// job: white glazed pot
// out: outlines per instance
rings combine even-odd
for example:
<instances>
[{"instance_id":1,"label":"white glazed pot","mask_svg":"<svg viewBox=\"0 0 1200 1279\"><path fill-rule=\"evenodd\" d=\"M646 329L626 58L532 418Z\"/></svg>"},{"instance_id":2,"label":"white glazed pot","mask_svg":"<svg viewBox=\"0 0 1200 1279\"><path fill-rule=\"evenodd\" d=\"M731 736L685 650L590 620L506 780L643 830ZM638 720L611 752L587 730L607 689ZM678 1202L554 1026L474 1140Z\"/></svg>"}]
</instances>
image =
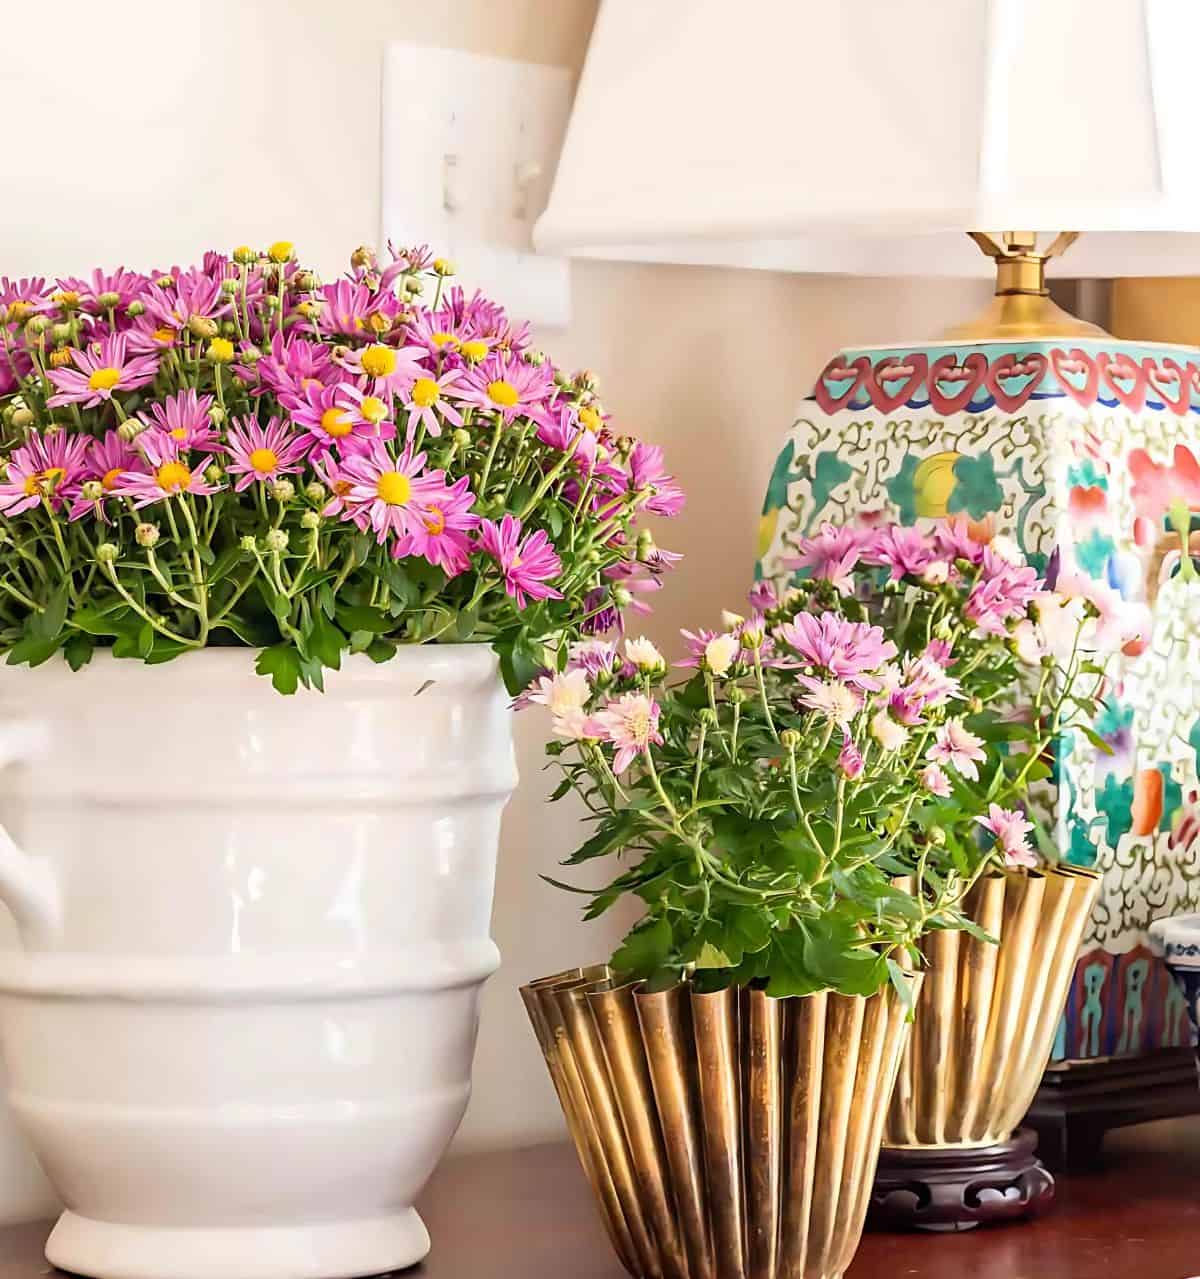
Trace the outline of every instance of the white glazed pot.
<instances>
[{"instance_id":1,"label":"white glazed pot","mask_svg":"<svg viewBox=\"0 0 1200 1279\"><path fill-rule=\"evenodd\" d=\"M23 947L0 952L0 1029L15 1113L67 1208L47 1246L47 1259L65 1269L107 1279L324 1279L380 1273L419 1261L430 1241L411 1204L446 1148L467 1106L480 985L499 963L489 927L501 811L516 782L508 705L490 649L480 646L410 647L382 666L354 657L316 693L279 696L245 650L208 650L153 667L100 654L77 675L61 663L0 672L0 816L12 837L0 843L0 893L17 919Z\"/></svg>"}]
</instances>

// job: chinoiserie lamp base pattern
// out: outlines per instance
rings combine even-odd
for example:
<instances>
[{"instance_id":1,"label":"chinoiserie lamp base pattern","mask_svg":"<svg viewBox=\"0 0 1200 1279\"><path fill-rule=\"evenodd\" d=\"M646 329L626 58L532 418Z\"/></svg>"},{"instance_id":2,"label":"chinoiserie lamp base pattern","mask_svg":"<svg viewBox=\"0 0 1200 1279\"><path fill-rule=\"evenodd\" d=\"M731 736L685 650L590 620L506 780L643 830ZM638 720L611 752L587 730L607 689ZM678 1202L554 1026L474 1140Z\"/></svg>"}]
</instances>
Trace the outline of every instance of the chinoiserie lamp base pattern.
<instances>
[{"instance_id":1,"label":"chinoiserie lamp base pattern","mask_svg":"<svg viewBox=\"0 0 1200 1279\"><path fill-rule=\"evenodd\" d=\"M897 1066L908 1030L903 1002L891 988L869 999L828 994L776 1000L757 990L698 994L684 987L652 994L630 985L614 986L605 969L576 970L527 985L522 994L613 1247L628 1273L638 1279L835 1279L847 1270L860 1238Z\"/></svg>"},{"instance_id":2,"label":"chinoiserie lamp base pattern","mask_svg":"<svg viewBox=\"0 0 1200 1279\"><path fill-rule=\"evenodd\" d=\"M795 541L827 520L850 523L865 517L913 522L951 517L965 520L980 539L1005 533L1052 579L1068 574L1087 583L1111 619L1120 612L1142 612L1148 638L1118 654L1105 700L1092 726L1109 751L1097 750L1082 733L1065 733L1057 744L1058 786L1049 813L1060 858L1068 865L1095 869L1101 876L1099 899L1085 933L1051 1052L1057 1064L1145 1054L1190 1043L1185 999L1146 943L1153 917L1200 908L1200 577L1181 547L1200 557L1200 351L1102 336L981 338L843 351L828 363L796 416L770 478L761 521L759 575L786 584Z\"/></svg>"}]
</instances>

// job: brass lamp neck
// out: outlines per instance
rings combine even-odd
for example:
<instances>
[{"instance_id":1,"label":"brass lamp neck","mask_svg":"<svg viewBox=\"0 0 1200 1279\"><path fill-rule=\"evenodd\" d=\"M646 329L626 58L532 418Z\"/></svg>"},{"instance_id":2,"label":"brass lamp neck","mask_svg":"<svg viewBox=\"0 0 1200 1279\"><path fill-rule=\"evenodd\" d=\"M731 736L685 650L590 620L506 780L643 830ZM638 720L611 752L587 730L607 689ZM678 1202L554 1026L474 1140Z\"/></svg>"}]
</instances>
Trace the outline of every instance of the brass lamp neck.
<instances>
[{"instance_id":1,"label":"brass lamp neck","mask_svg":"<svg viewBox=\"0 0 1200 1279\"><path fill-rule=\"evenodd\" d=\"M996 282L995 297L983 313L946 331L942 338L957 341L974 341L1108 336L1097 326L1074 317L1051 300L1046 282L1046 262L1066 250L1079 235L1074 232L1061 232L1045 250L1038 250L1035 232L1007 232L1000 235L984 232L970 232L970 236L987 256L996 262Z\"/></svg>"}]
</instances>

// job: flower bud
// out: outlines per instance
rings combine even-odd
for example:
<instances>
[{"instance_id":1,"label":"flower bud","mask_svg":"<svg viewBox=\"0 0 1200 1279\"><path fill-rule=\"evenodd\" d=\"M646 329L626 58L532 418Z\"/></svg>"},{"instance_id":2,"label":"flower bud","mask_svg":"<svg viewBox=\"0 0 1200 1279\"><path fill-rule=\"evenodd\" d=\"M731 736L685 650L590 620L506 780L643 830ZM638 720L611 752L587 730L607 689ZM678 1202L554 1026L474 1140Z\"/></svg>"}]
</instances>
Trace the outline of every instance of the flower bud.
<instances>
[{"instance_id":1,"label":"flower bud","mask_svg":"<svg viewBox=\"0 0 1200 1279\"><path fill-rule=\"evenodd\" d=\"M255 537L251 535L245 535L241 537L239 544L241 550L245 552L253 552L257 549L257 545Z\"/></svg>"},{"instance_id":2,"label":"flower bud","mask_svg":"<svg viewBox=\"0 0 1200 1279\"><path fill-rule=\"evenodd\" d=\"M742 705L747 699L747 693L737 685L735 684L728 687L726 694L726 698L732 705Z\"/></svg>"},{"instance_id":3,"label":"flower bud","mask_svg":"<svg viewBox=\"0 0 1200 1279\"><path fill-rule=\"evenodd\" d=\"M455 265L450 259L440 258L433 259L432 268L435 274L441 277L453 276L455 273Z\"/></svg>"},{"instance_id":4,"label":"flower bud","mask_svg":"<svg viewBox=\"0 0 1200 1279\"><path fill-rule=\"evenodd\" d=\"M290 282L293 289L297 291L306 292L317 287L317 277L313 272L306 270L299 270L292 277Z\"/></svg>"},{"instance_id":5,"label":"flower bud","mask_svg":"<svg viewBox=\"0 0 1200 1279\"><path fill-rule=\"evenodd\" d=\"M698 721L707 728L716 728L719 722L717 715L713 709L709 707L703 707L697 713Z\"/></svg>"},{"instance_id":6,"label":"flower bud","mask_svg":"<svg viewBox=\"0 0 1200 1279\"><path fill-rule=\"evenodd\" d=\"M73 363L71 349L67 348L61 348L51 352L49 356L49 364L51 368L57 369L68 367Z\"/></svg>"},{"instance_id":7,"label":"flower bud","mask_svg":"<svg viewBox=\"0 0 1200 1279\"><path fill-rule=\"evenodd\" d=\"M221 291L225 296L230 297L236 295L239 291L240 285L238 280L232 277L229 277L221 281Z\"/></svg>"},{"instance_id":8,"label":"flower bud","mask_svg":"<svg viewBox=\"0 0 1200 1279\"><path fill-rule=\"evenodd\" d=\"M219 464L214 463L207 467L204 474L206 482L212 485L216 485L220 483L225 474Z\"/></svg>"},{"instance_id":9,"label":"flower bud","mask_svg":"<svg viewBox=\"0 0 1200 1279\"><path fill-rule=\"evenodd\" d=\"M102 499L104 495L104 491L103 484L98 480L93 480L84 481L81 487L80 492L82 497L88 501L96 501Z\"/></svg>"},{"instance_id":10,"label":"flower bud","mask_svg":"<svg viewBox=\"0 0 1200 1279\"><path fill-rule=\"evenodd\" d=\"M261 300L265 310L269 312L274 312L279 310L280 306L280 299L274 294L268 294Z\"/></svg>"},{"instance_id":11,"label":"flower bud","mask_svg":"<svg viewBox=\"0 0 1200 1279\"><path fill-rule=\"evenodd\" d=\"M270 487L271 496L277 501L283 504L290 502L295 497L295 485L287 479L280 479L273 482Z\"/></svg>"},{"instance_id":12,"label":"flower bud","mask_svg":"<svg viewBox=\"0 0 1200 1279\"><path fill-rule=\"evenodd\" d=\"M318 481L313 481L306 485L304 492L307 500L315 504L320 504L327 498L327 490L325 486Z\"/></svg>"},{"instance_id":13,"label":"flower bud","mask_svg":"<svg viewBox=\"0 0 1200 1279\"><path fill-rule=\"evenodd\" d=\"M277 241L268 248L268 257L277 264L285 264L293 257L294 249L292 242L284 241Z\"/></svg>"},{"instance_id":14,"label":"flower bud","mask_svg":"<svg viewBox=\"0 0 1200 1279\"><path fill-rule=\"evenodd\" d=\"M257 252L247 245L241 245L234 248L232 255L234 261L241 265L249 265L255 262L257 258Z\"/></svg>"},{"instance_id":15,"label":"flower bud","mask_svg":"<svg viewBox=\"0 0 1200 1279\"><path fill-rule=\"evenodd\" d=\"M286 550L288 546L289 536L284 529L272 528L264 535L264 542L268 550L278 554Z\"/></svg>"},{"instance_id":16,"label":"flower bud","mask_svg":"<svg viewBox=\"0 0 1200 1279\"><path fill-rule=\"evenodd\" d=\"M370 246L360 245L351 254L350 261L352 268L359 269L374 268L376 261L376 254Z\"/></svg>"},{"instance_id":17,"label":"flower bud","mask_svg":"<svg viewBox=\"0 0 1200 1279\"><path fill-rule=\"evenodd\" d=\"M138 545L145 548L153 548L158 542L160 538L160 531L157 525L147 522L137 524L135 531L135 539Z\"/></svg>"},{"instance_id":18,"label":"flower bud","mask_svg":"<svg viewBox=\"0 0 1200 1279\"><path fill-rule=\"evenodd\" d=\"M165 273L155 278L154 282L155 286L164 289L173 287L176 282L174 276L168 273Z\"/></svg>"},{"instance_id":19,"label":"flower bud","mask_svg":"<svg viewBox=\"0 0 1200 1279\"><path fill-rule=\"evenodd\" d=\"M120 304L120 297L118 293L114 291L106 291L99 294L97 298L98 304L103 308L107 309L114 308Z\"/></svg>"},{"instance_id":20,"label":"flower bud","mask_svg":"<svg viewBox=\"0 0 1200 1279\"><path fill-rule=\"evenodd\" d=\"M212 423L217 426L222 425L226 420L227 415L225 409L219 405L213 405L209 410L209 416Z\"/></svg>"},{"instance_id":21,"label":"flower bud","mask_svg":"<svg viewBox=\"0 0 1200 1279\"><path fill-rule=\"evenodd\" d=\"M546 362L546 354L540 350L531 348L524 352L523 358L526 363L534 367L540 367Z\"/></svg>"},{"instance_id":22,"label":"flower bud","mask_svg":"<svg viewBox=\"0 0 1200 1279\"><path fill-rule=\"evenodd\" d=\"M126 443L131 443L141 432L144 428L144 424L136 419L130 419L121 423L117 430L120 439Z\"/></svg>"},{"instance_id":23,"label":"flower bud","mask_svg":"<svg viewBox=\"0 0 1200 1279\"><path fill-rule=\"evenodd\" d=\"M52 339L59 344L64 344L70 341L72 336L72 326L68 323L64 323L60 322L53 325L50 331Z\"/></svg>"},{"instance_id":24,"label":"flower bud","mask_svg":"<svg viewBox=\"0 0 1200 1279\"><path fill-rule=\"evenodd\" d=\"M22 406L15 409L12 414L12 425L18 429L25 429L33 425L36 419L34 413L26 407Z\"/></svg>"},{"instance_id":25,"label":"flower bud","mask_svg":"<svg viewBox=\"0 0 1200 1279\"><path fill-rule=\"evenodd\" d=\"M187 326L190 333L197 338L206 339L215 337L219 331L219 327L216 321L209 317L201 315L193 315L188 319Z\"/></svg>"},{"instance_id":26,"label":"flower bud","mask_svg":"<svg viewBox=\"0 0 1200 1279\"><path fill-rule=\"evenodd\" d=\"M116 558L118 554L118 550L117 546L110 542L103 542L98 545L96 549L96 558L99 563L104 564L111 564Z\"/></svg>"},{"instance_id":27,"label":"flower bud","mask_svg":"<svg viewBox=\"0 0 1200 1279\"><path fill-rule=\"evenodd\" d=\"M36 314L29 318L24 327L25 334L36 337L45 333L50 326L50 322L44 315Z\"/></svg>"},{"instance_id":28,"label":"flower bud","mask_svg":"<svg viewBox=\"0 0 1200 1279\"><path fill-rule=\"evenodd\" d=\"M633 595L627 588L618 586L613 591L613 599L618 608L626 608L632 603Z\"/></svg>"},{"instance_id":29,"label":"flower bud","mask_svg":"<svg viewBox=\"0 0 1200 1279\"><path fill-rule=\"evenodd\" d=\"M145 314L145 306L143 302L135 299L129 303L126 309L127 315L133 318L137 318Z\"/></svg>"},{"instance_id":30,"label":"flower bud","mask_svg":"<svg viewBox=\"0 0 1200 1279\"><path fill-rule=\"evenodd\" d=\"M941 826L930 826L926 833L928 839L931 844L940 847L945 845L947 836L945 831Z\"/></svg>"},{"instance_id":31,"label":"flower bud","mask_svg":"<svg viewBox=\"0 0 1200 1279\"><path fill-rule=\"evenodd\" d=\"M412 296L417 296L423 293L424 289L423 282L416 276L412 275L408 275L402 278L402 287L405 294Z\"/></svg>"},{"instance_id":32,"label":"flower bud","mask_svg":"<svg viewBox=\"0 0 1200 1279\"><path fill-rule=\"evenodd\" d=\"M216 364L223 364L231 362L235 355L235 349L232 342L225 338L216 337L209 343L207 354L210 361Z\"/></svg>"},{"instance_id":33,"label":"flower bud","mask_svg":"<svg viewBox=\"0 0 1200 1279\"><path fill-rule=\"evenodd\" d=\"M802 734L798 731L794 729L784 729L779 736L780 743L783 748L790 753L794 752L799 749L802 742Z\"/></svg>"},{"instance_id":34,"label":"flower bud","mask_svg":"<svg viewBox=\"0 0 1200 1279\"><path fill-rule=\"evenodd\" d=\"M456 448L463 449L469 446L471 439L470 432L461 427L454 430L452 436L452 440Z\"/></svg>"},{"instance_id":35,"label":"flower bud","mask_svg":"<svg viewBox=\"0 0 1200 1279\"><path fill-rule=\"evenodd\" d=\"M314 530L320 527L322 522L322 518L319 512L314 510L306 510L301 517L301 526L307 530Z\"/></svg>"},{"instance_id":36,"label":"flower bud","mask_svg":"<svg viewBox=\"0 0 1200 1279\"><path fill-rule=\"evenodd\" d=\"M255 346L251 345L246 345L241 351L239 357L241 364L252 366L258 362L263 358L263 354L261 350Z\"/></svg>"}]
</instances>

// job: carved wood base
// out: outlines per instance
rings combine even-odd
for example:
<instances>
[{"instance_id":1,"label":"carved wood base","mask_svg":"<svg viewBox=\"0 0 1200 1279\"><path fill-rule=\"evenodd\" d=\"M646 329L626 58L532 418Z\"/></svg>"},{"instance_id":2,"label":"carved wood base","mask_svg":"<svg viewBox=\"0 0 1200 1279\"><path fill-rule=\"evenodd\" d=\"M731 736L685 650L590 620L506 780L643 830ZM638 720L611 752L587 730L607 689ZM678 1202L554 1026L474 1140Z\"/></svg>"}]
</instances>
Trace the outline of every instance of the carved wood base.
<instances>
[{"instance_id":1,"label":"carved wood base","mask_svg":"<svg viewBox=\"0 0 1200 1279\"><path fill-rule=\"evenodd\" d=\"M983 1223L1009 1221L1035 1215L1049 1206L1055 1194L1054 1180L1035 1156L1037 1137L1031 1130L1021 1129L1011 1140L980 1148L882 1148L867 1221L870 1228L962 1231Z\"/></svg>"}]
</instances>

